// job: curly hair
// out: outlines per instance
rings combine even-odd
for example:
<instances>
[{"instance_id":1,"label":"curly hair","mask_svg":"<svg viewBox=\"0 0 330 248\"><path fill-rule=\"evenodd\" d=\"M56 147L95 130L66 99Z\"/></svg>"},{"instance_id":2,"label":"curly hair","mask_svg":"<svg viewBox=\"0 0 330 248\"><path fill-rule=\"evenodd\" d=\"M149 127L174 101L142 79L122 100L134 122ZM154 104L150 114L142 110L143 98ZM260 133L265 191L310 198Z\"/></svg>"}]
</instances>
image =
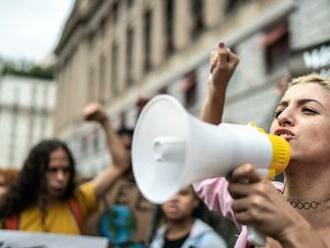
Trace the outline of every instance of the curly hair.
<instances>
[{"instance_id":1,"label":"curly hair","mask_svg":"<svg viewBox=\"0 0 330 248\"><path fill-rule=\"evenodd\" d=\"M17 180L10 188L2 200L0 206L0 219L8 216L17 214L29 207L32 206L45 197L46 187L46 173L47 171L51 153L60 148L64 149L68 156L70 165L69 170L70 176L66 190L61 197L63 201L73 196L75 188L74 177L75 179L75 163L71 152L65 143L56 139L51 139L49 140L44 140L32 148L25 161L22 169Z\"/></svg>"}]
</instances>

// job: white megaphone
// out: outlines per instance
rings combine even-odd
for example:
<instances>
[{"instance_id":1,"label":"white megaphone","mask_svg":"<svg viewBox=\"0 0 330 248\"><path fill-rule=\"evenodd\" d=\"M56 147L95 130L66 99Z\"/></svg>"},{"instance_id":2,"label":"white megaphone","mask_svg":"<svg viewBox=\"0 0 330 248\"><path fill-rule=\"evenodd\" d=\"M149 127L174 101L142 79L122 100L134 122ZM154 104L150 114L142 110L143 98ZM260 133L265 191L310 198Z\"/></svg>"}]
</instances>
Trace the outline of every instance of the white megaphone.
<instances>
[{"instance_id":1,"label":"white megaphone","mask_svg":"<svg viewBox=\"0 0 330 248\"><path fill-rule=\"evenodd\" d=\"M217 126L203 122L188 114L176 99L168 95L160 95L155 97L145 106L140 115L133 135L132 154L132 162L134 176L141 193L149 200L155 203L162 203L168 200L181 189L197 181L208 178L224 176L238 166L244 163L254 164L258 170L272 177L282 172L288 164L290 157L290 146L283 138L265 133L254 127L234 124L221 124ZM258 245L264 245L265 237L248 227L248 238L251 244Z\"/></svg>"}]
</instances>

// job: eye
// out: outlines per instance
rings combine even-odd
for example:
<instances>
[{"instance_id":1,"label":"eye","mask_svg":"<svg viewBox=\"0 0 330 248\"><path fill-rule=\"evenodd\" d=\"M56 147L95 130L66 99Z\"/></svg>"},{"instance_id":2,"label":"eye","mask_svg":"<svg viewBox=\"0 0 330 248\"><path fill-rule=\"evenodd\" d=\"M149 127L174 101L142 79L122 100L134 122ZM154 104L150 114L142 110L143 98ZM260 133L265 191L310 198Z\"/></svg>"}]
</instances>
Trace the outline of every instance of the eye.
<instances>
[{"instance_id":1,"label":"eye","mask_svg":"<svg viewBox=\"0 0 330 248\"><path fill-rule=\"evenodd\" d=\"M315 115L319 114L319 112L309 107L303 107L302 112L309 115Z\"/></svg>"},{"instance_id":2,"label":"eye","mask_svg":"<svg viewBox=\"0 0 330 248\"><path fill-rule=\"evenodd\" d=\"M275 110L273 114L274 119L275 118L278 118L279 116L283 111L284 110Z\"/></svg>"}]
</instances>

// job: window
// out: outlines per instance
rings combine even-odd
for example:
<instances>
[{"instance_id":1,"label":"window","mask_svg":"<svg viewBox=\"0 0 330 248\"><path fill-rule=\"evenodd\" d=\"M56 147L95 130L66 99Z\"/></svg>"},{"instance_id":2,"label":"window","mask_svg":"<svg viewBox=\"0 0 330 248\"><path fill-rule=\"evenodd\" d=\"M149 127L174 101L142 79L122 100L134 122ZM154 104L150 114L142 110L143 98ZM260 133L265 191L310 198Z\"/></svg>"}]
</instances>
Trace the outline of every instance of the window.
<instances>
[{"instance_id":1,"label":"window","mask_svg":"<svg viewBox=\"0 0 330 248\"><path fill-rule=\"evenodd\" d=\"M165 86L163 87L158 90L158 94L168 94L168 88Z\"/></svg>"},{"instance_id":2,"label":"window","mask_svg":"<svg viewBox=\"0 0 330 248\"><path fill-rule=\"evenodd\" d=\"M249 1L246 0L226 0L225 5L225 12L230 12L234 10L236 8L241 4L244 2L245 3Z\"/></svg>"},{"instance_id":3,"label":"window","mask_svg":"<svg viewBox=\"0 0 330 248\"><path fill-rule=\"evenodd\" d=\"M166 0L165 5L165 28L166 36L165 34L166 40L165 48L166 50L166 55L167 57L171 55L174 51L174 0Z\"/></svg>"},{"instance_id":4,"label":"window","mask_svg":"<svg viewBox=\"0 0 330 248\"><path fill-rule=\"evenodd\" d=\"M185 75L183 80L181 83L181 91L183 92L184 96L184 104L186 108L191 108L195 104L197 93L197 88L196 75L195 70L192 70Z\"/></svg>"},{"instance_id":5,"label":"window","mask_svg":"<svg viewBox=\"0 0 330 248\"><path fill-rule=\"evenodd\" d=\"M93 146L93 151L94 153L98 153L100 148L99 135L97 134L99 134L97 129L94 129L91 135L92 136Z\"/></svg>"},{"instance_id":6,"label":"window","mask_svg":"<svg viewBox=\"0 0 330 248\"><path fill-rule=\"evenodd\" d=\"M203 14L203 0L191 0L191 10L193 22L192 23L192 28L191 32L192 38L194 38L198 37L201 33L204 27Z\"/></svg>"},{"instance_id":7,"label":"window","mask_svg":"<svg viewBox=\"0 0 330 248\"><path fill-rule=\"evenodd\" d=\"M152 19L152 14L151 10L149 10L144 13L144 44L145 56L144 67L144 71L147 72L151 69L151 37Z\"/></svg>"},{"instance_id":8,"label":"window","mask_svg":"<svg viewBox=\"0 0 330 248\"><path fill-rule=\"evenodd\" d=\"M286 24L280 24L267 31L260 44L265 47L265 58L267 73L273 73L287 66L289 54L289 36Z\"/></svg>"},{"instance_id":9,"label":"window","mask_svg":"<svg viewBox=\"0 0 330 248\"><path fill-rule=\"evenodd\" d=\"M118 59L118 47L116 43L113 43L112 49L111 73L111 86L112 96L116 96L119 92L118 85L118 78L117 74L118 66L117 67Z\"/></svg>"},{"instance_id":10,"label":"window","mask_svg":"<svg viewBox=\"0 0 330 248\"><path fill-rule=\"evenodd\" d=\"M126 112L121 112L119 117L120 121L120 126L119 124L120 128L119 129L123 127L126 127L127 118L126 117Z\"/></svg>"},{"instance_id":11,"label":"window","mask_svg":"<svg viewBox=\"0 0 330 248\"><path fill-rule=\"evenodd\" d=\"M115 24L116 24L118 20L118 16L119 4L119 0L115 2L112 7L111 13L110 16L111 14L111 19L114 25Z\"/></svg>"},{"instance_id":12,"label":"window","mask_svg":"<svg viewBox=\"0 0 330 248\"><path fill-rule=\"evenodd\" d=\"M133 46L134 32L132 28L128 28L127 33L126 51L127 59L127 65L126 67L127 71L126 76L127 74L127 85L128 87L132 85L133 83Z\"/></svg>"},{"instance_id":13,"label":"window","mask_svg":"<svg viewBox=\"0 0 330 248\"><path fill-rule=\"evenodd\" d=\"M83 158L84 157L87 155L88 149L88 139L87 135L83 135L81 138L81 141L80 152Z\"/></svg>"},{"instance_id":14,"label":"window","mask_svg":"<svg viewBox=\"0 0 330 248\"><path fill-rule=\"evenodd\" d=\"M95 88L93 84L94 82L94 71L93 67L91 67L89 68L88 81L88 91L87 93L89 102L94 101L95 101Z\"/></svg>"},{"instance_id":15,"label":"window","mask_svg":"<svg viewBox=\"0 0 330 248\"><path fill-rule=\"evenodd\" d=\"M134 0L127 0L127 7L130 8L133 6L134 2Z\"/></svg>"},{"instance_id":16,"label":"window","mask_svg":"<svg viewBox=\"0 0 330 248\"><path fill-rule=\"evenodd\" d=\"M106 92L105 85L106 84L105 80L105 68L106 60L104 56L102 55L101 55L100 59L100 63L99 70L100 68L99 85L99 99L98 99L101 104L105 104L106 97L105 92Z\"/></svg>"},{"instance_id":17,"label":"window","mask_svg":"<svg viewBox=\"0 0 330 248\"><path fill-rule=\"evenodd\" d=\"M99 29L100 31L101 36L104 37L104 36L106 32L106 18L103 18L100 23Z\"/></svg>"}]
</instances>

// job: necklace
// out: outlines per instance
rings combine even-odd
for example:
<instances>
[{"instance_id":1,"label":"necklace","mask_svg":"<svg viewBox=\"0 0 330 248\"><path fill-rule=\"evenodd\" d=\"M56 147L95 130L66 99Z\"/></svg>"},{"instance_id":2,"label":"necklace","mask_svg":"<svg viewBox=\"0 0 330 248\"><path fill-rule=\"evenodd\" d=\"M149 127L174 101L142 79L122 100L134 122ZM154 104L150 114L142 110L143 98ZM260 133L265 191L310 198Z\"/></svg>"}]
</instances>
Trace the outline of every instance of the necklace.
<instances>
[{"instance_id":1,"label":"necklace","mask_svg":"<svg viewBox=\"0 0 330 248\"><path fill-rule=\"evenodd\" d=\"M321 201L305 201L289 199L287 200L293 208L308 210L311 209L316 209L320 206L326 204L328 202L330 202L330 199L328 199Z\"/></svg>"}]
</instances>

